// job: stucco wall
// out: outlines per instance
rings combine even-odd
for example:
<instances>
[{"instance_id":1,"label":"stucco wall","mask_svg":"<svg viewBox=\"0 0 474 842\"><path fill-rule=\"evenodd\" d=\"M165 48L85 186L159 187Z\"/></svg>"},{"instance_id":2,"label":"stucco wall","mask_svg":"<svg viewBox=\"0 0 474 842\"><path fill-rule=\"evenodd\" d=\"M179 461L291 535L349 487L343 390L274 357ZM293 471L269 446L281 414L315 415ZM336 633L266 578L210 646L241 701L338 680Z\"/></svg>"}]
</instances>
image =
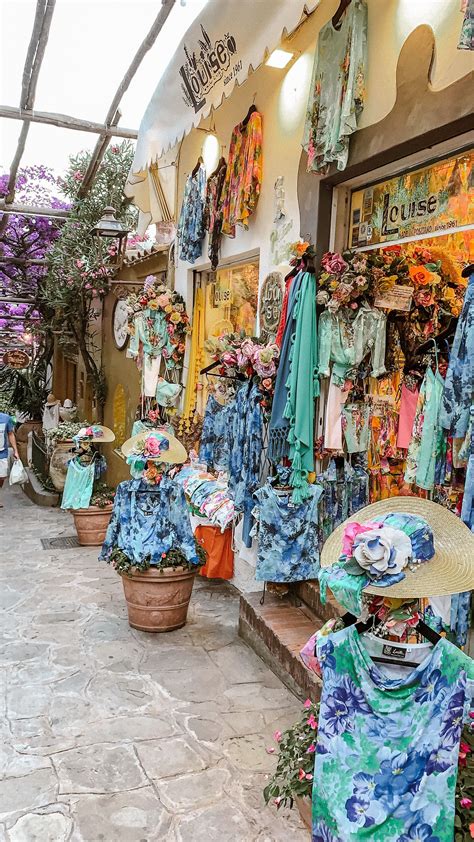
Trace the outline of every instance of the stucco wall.
<instances>
[{"instance_id":1,"label":"stucco wall","mask_svg":"<svg viewBox=\"0 0 474 842\"><path fill-rule=\"evenodd\" d=\"M244 118L256 92L255 102L264 117L264 170L262 191L257 212L251 219L249 232L238 230L236 239L223 238L221 263L256 249L260 249L260 281L275 267L270 245L274 214L274 182L279 175L284 176L286 219L293 222L287 240L296 240L300 234L300 221L297 197L297 177L306 107L315 50L320 29L331 17L338 5L337 0L322 0L320 7L290 40L287 48L300 54L287 71L262 66L217 110L212 118L202 122L205 128L215 121L215 132L226 156L233 126ZM368 0L369 16L369 45L366 104L360 124L360 128L376 123L389 113L394 105L396 92L396 66L400 50L409 33L422 23L430 25L435 33L436 50L431 79L433 88L438 91L467 74L474 66L474 57L470 52L456 50L462 19L459 0ZM202 131L194 130L181 143L177 187L179 210L186 177L195 165L206 136ZM176 272L176 288L185 295L190 305L192 298L192 267L178 260ZM203 244L203 257L193 268L204 268L207 263L207 241Z\"/></svg>"}]
</instances>

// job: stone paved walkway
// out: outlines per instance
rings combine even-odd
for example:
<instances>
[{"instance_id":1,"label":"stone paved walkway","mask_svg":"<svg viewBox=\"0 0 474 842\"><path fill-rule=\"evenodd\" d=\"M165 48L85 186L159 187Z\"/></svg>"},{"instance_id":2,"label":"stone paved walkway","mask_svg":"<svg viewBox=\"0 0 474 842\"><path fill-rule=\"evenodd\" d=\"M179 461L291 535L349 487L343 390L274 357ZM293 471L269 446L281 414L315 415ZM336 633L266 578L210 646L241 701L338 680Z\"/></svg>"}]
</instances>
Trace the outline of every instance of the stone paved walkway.
<instances>
[{"instance_id":1,"label":"stone paved walkway","mask_svg":"<svg viewBox=\"0 0 474 842\"><path fill-rule=\"evenodd\" d=\"M238 596L231 587L200 582L195 587L187 627L167 635L148 635L129 628L120 580L112 570L97 561L97 549L42 550L40 538L75 534L71 516L60 511L35 507L20 491L3 491L4 508L0 510L0 603L3 631L0 641L2 741L0 791L0 839L12 842L255 842L308 842L309 837L294 812L284 813L263 806L262 789L276 759L265 752L274 730L285 727L296 719L301 706L272 673L237 636Z\"/></svg>"}]
</instances>

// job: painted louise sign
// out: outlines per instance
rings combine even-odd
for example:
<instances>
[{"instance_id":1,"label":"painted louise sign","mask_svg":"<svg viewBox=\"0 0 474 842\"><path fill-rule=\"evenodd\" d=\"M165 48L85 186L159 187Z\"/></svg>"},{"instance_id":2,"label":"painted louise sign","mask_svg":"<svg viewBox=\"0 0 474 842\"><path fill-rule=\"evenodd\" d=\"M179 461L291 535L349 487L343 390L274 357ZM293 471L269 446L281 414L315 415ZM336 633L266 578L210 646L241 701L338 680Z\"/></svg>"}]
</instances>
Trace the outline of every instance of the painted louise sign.
<instances>
[{"instance_id":1,"label":"painted louise sign","mask_svg":"<svg viewBox=\"0 0 474 842\"><path fill-rule=\"evenodd\" d=\"M364 247L406 238L414 238L440 232L447 233L474 225L474 149L421 169L406 173L352 194L351 211L350 248Z\"/></svg>"}]
</instances>

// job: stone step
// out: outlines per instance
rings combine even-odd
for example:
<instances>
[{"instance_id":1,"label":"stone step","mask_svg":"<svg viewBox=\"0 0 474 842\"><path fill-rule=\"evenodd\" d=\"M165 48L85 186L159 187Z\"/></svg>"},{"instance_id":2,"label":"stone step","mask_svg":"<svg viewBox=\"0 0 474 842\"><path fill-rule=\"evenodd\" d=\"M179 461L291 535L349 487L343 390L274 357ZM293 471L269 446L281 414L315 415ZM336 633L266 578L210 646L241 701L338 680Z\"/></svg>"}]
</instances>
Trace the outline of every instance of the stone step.
<instances>
[{"instance_id":1,"label":"stone step","mask_svg":"<svg viewBox=\"0 0 474 842\"><path fill-rule=\"evenodd\" d=\"M39 506L48 507L57 507L59 504L60 497L59 493L46 490L43 486L40 481L31 468L25 467L28 475L28 482L27 482L21 486L23 491L30 500Z\"/></svg>"},{"instance_id":2,"label":"stone step","mask_svg":"<svg viewBox=\"0 0 474 842\"><path fill-rule=\"evenodd\" d=\"M302 604L303 611L305 605L309 610L310 616L314 618L316 623L315 629L320 627L330 619L340 616L345 613L344 609L339 605L332 595L328 588L327 593L327 599L325 604L321 603L319 584L317 580L308 580L290 585L290 590L296 599L296 604L298 604L298 599Z\"/></svg>"},{"instance_id":3,"label":"stone step","mask_svg":"<svg viewBox=\"0 0 474 842\"><path fill-rule=\"evenodd\" d=\"M239 633L294 694L303 699L310 698L316 702L320 696L321 684L316 675L308 671L299 657L299 652L308 639L320 625L310 616L307 608L295 606L290 595L281 599L271 594L266 594L264 604L261 606L261 593L241 595L240 604Z\"/></svg>"}]
</instances>

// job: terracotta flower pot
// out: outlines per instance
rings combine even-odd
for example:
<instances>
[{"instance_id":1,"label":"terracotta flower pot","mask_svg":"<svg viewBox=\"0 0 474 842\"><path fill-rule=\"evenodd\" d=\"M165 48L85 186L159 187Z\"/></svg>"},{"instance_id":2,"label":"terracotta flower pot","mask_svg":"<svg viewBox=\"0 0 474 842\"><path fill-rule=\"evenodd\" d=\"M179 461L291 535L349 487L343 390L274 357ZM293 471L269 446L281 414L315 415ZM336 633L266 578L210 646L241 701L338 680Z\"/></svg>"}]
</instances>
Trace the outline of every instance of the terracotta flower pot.
<instances>
[{"instance_id":1,"label":"terracotta flower pot","mask_svg":"<svg viewBox=\"0 0 474 842\"><path fill-rule=\"evenodd\" d=\"M185 625L196 572L181 568L166 568L162 570L151 569L141 572L135 571L129 576L123 575L122 580L127 607L130 626L137 629L148 632L165 632L177 629Z\"/></svg>"},{"instance_id":2,"label":"terracotta flower pot","mask_svg":"<svg viewBox=\"0 0 474 842\"><path fill-rule=\"evenodd\" d=\"M312 800L308 797L303 798L299 796L295 796L295 802L303 822L310 831L312 828Z\"/></svg>"},{"instance_id":3,"label":"terracotta flower pot","mask_svg":"<svg viewBox=\"0 0 474 842\"><path fill-rule=\"evenodd\" d=\"M72 440L58 442L55 446L51 456L49 468L49 474L54 486L61 493L64 489L66 479L68 463L72 456L71 451L73 444Z\"/></svg>"},{"instance_id":4,"label":"terracotta flower pot","mask_svg":"<svg viewBox=\"0 0 474 842\"><path fill-rule=\"evenodd\" d=\"M79 543L82 546L101 546L105 540L105 536L112 512L113 505L111 504L102 508L95 506L90 506L85 509L81 509L71 510L73 515Z\"/></svg>"}]
</instances>

